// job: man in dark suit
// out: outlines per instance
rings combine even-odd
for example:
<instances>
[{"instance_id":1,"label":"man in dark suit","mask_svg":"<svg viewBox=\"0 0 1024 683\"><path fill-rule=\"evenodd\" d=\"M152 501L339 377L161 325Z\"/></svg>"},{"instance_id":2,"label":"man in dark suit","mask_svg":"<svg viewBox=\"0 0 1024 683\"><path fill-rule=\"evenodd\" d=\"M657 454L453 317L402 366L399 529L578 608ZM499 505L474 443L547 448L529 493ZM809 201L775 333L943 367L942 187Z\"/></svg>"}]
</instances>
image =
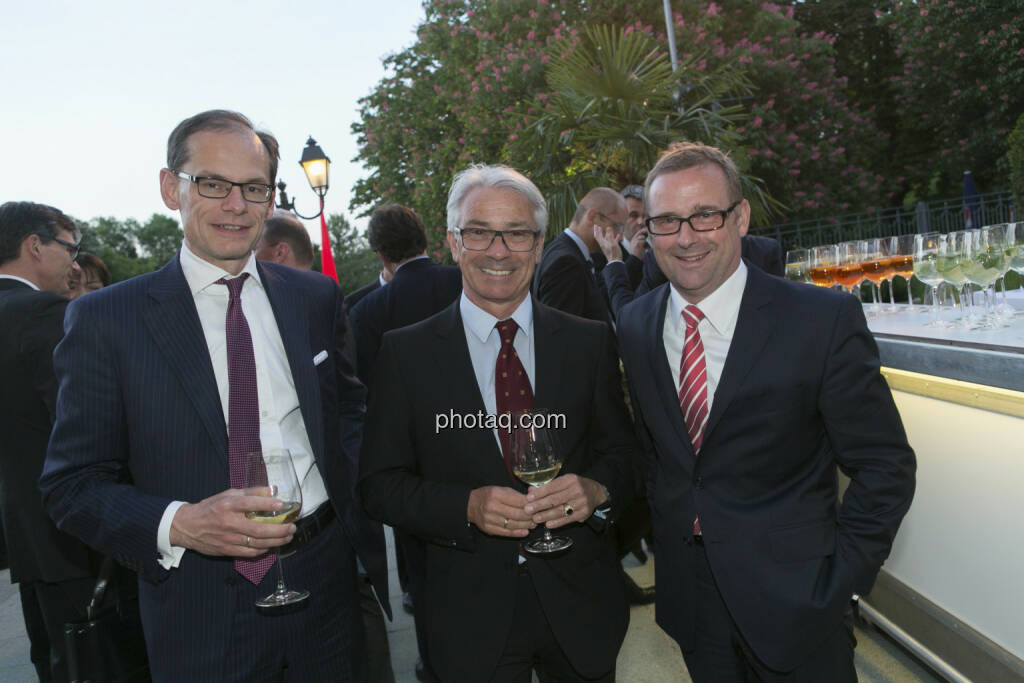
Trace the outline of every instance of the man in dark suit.
<instances>
[{"instance_id":1,"label":"man in dark suit","mask_svg":"<svg viewBox=\"0 0 1024 683\"><path fill-rule=\"evenodd\" d=\"M0 206L0 377L0 505L8 546L12 582L19 585L24 619L31 646L30 656L41 681L67 681L68 674L63 635L64 623L83 620L95 579L95 563L84 543L58 530L43 508L38 486L54 416L57 388L51 359L54 347L63 335L62 325L68 301L65 295L78 251L78 233L73 221L55 208L29 202L9 202Z\"/></svg>"},{"instance_id":2,"label":"man in dark suit","mask_svg":"<svg viewBox=\"0 0 1024 683\"><path fill-rule=\"evenodd\" d=\"M371 248L378 253L386 270L389 266L394 273L389 284L365 296L349 313L356 336L357 356L357 369L360 379L370 387L376 357L383 336L387 331L415 323L441 310L457 298L461 289L461 276L457 267L437 264L426 255L427 242L423 225L418 215L412 210L400 205L386 205L374 211L368 226L368 238Z\"/></svg>"},{"instance_id":3,"label":"man in dark suit","mask_svg":"<svg viewBox=\"0 0 1024 683\"><path fill-rule=\"evenodd\" d=\"M623 401L611 330L603 324L582 320L545 306L529 296L531 277L541 252L547 211L538 189L520 174L504 166L474 166L457 175L449 194L448 243L464 279L460 301L421 323L385 335L370 396L359 489L370 513L427 541L425 604L431 660L443 682L528 682L533 668L547 681L613 681L615 660L627 627L628 613L614 549L602 532L604 523L597 511L610 504L609 515L632 498L631 459L637 449ZM519 407L565 416L556 437L565 459L559 477L529 493L512 477L502 432L482 418L482 428L439 428L439 421L454 416L504 415L510 400L521 400ZM520 556L520 543L546 526L572 538L573 547L559 556Z\"/></svg>"},{"instance_id":4,"label":"man in dark suit","mask_svg":"<svg viewBox=\"0 0 1024 683\"><path fill-rule=\"evenodd\" d=\"M272 208L278 142L237 113L215 109L182 121L169 136L167 168L160 171L160 192L167 207L180 212L185 236L181 251L165 268L78 299L68 308L65 336L53 358L60 385L56 422L41 481L45 505L59 526L138 572L140 608L154 680L240 681L289 679L318 681L361 680L362 633L353 546L362 538L349 524L352 495L351 467L358 450L366 390L352 377L343 347L345 320L340 289L328 277L255 260L251 251ZM247 452L287 447L295 461L304 500L296 523L266 524L245 518L245 512L279 510L283 504L266 488L242 489L238 464ZM273 591L276 581L267 550L284 553L288 583L313 595L297 612L267 615L253 603ZM387 604L385 558L358 548L383 602Z\"/></svg>"},{"instance_id":5,"label":"man in dark suit","mask_svg":"<svg viewBox=\"0 0 1024 683\"><path fill-rule=\"evenodd\" d=\"M888 388L880 373L877 349L856 298L771 277L741 261L741 237L747 230L749 211L733 161L713 147L685 142L669 150L648 175L645 192L652 248L669 282L623 309L618 326L620 347L647 462L647 496L651 503L657 552L657 621L679 644L694 681L855 681L850 598L869 591L913 496L915 460ZM839 506L838 469L851 479Z\"/></svg>"},{"instance_id":6,"label":"man in dark suit","mask_svg":"<svg viewBox=\"0 0 1024 683\"><path fill-rule=\"evenodd\" d=\"M611 317L606 296L596 278L605 261L594 236L595 225L613 229L620 234L627 219L626 205L622 197L610 188L599 187L588 192L580 202L569 225L544 252L535 274L533 286L534 296L542 303L578 316L611 324Z\"/></svg>"}]
</instances>

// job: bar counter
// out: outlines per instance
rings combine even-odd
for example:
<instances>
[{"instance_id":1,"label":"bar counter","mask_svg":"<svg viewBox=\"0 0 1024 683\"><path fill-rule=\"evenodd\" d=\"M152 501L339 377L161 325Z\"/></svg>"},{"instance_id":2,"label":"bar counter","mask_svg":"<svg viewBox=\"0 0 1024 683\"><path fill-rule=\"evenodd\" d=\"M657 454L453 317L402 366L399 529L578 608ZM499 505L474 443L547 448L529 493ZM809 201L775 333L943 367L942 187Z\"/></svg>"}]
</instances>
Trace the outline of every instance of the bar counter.
<instances>
[{"instance_id":1,"label":"bar counter","mask_svg":"<svg viewBox=\"0 0 1024 683\"><path fill-rule=\"evenodd\" d=\"M926 327L933 314L919 305L913 314L906 305L897 305L898 312L869 315L868 324L878 344L883 369L918 461L915 500L897 535L891 555L865 601L971 680L1024 681L1024 474L1024 311L1007 327L982 331ZM956 317L947 309L945 319Z\"/></svg>"}]
</instances>

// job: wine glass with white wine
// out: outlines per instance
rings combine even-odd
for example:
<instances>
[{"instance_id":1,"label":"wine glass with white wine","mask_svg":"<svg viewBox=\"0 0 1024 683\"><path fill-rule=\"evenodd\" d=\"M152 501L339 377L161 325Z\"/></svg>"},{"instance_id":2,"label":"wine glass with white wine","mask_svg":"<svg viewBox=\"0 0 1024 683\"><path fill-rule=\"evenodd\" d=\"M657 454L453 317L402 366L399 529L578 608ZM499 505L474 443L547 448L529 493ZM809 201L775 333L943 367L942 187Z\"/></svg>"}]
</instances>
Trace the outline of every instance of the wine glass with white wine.
<instances>
[{"instance_id":1,"label":"wine glass with white wine","mask_svg":"<svg viewBox=\"0 0 1024 683\"><path fill-rule=\"evenodd\" d=\"M245 469L245 488L269 487L273 496L285 503L281 509L268 511L253 511L245 513L246 517L257 522L273 524L286 524L295 521L299 516L302 506L302 494L290 453L287 449L268 449L262 452L254 452L246 454ZM310 595L309 591L289 589L284 582L280 549L274 551L277 557L275 563L277 578L276 588L273 593L255 602L257 607L266 610L278 609L304 602Z\"/></svg>"},{"instance_id":2,"label":"wine glass with white wine","mask_svg":"<svg viewBox=\"0 0 1024 683\"><path fill-rule=\"evenodd\" d=\"M547 414L542 412L515 414L509 443L511 451L510 463L514 475L526 484L538 488L554 479L563 465L563 457L556 443L552 431L547 425ZM572 539L564 536L553 536L549 529L545 526L543 537L524 543L523 548L527 553L541 555L564 551L573 545Z\"/></svg>"}]
</instances>

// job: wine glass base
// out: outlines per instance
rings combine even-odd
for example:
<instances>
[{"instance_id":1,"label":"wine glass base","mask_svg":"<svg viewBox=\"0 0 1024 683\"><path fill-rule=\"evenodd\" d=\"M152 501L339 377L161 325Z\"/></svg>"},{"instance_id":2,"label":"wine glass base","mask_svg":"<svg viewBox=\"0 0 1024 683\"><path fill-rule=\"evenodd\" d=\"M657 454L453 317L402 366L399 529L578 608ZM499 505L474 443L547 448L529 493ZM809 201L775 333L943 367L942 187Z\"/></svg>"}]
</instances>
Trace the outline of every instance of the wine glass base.
<instances>
[{"instance_id":1,"label":"wine glass base","mask_svg":"<svg viewBox=\"0 0 1024 683\"><path fill-rule=\"evenodd\" d=\"M309 591L303 590L299 591L288 589L283 590L285 591L276 592L261 599L255 603L256 607L263 613L282 613L294 611L303 607L310 596Z\"/></svg>"},{"instance_id":2,"label":"wine glass base","mask_svg":"<svg viewBox=\"0 0 1024 683\"><path fill-rule=\"evenodd\" d=\"M569 537L555 536L548 538L540 538L530 542L523 544L523 549L526 553L536 555L542 555L560 552L568 549L573 546L573 541Z\"/></svg>"}]
</instances>

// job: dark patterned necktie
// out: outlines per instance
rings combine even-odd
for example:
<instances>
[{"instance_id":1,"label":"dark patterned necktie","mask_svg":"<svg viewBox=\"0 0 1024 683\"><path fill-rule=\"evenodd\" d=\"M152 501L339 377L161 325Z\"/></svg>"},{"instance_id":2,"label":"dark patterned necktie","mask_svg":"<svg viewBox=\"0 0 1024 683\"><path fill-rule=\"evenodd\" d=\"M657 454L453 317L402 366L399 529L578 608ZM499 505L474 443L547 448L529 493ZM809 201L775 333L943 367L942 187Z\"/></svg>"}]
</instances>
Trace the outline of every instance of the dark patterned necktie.
<instances>
[{"instance_id":1,"label":"dark patterned necktie","mask_svg":"<svg viewBox=\"0 0 1024 683\"><path fill-rule=\"evenodd\" d=\"M496 409L498 414L510 413L514 415L532 411L534 395L524 367L517 354L513 345L518 326L513 319L498 322L495 326L498 331L501 344L495 368L495 383ZM508 430L498 428L498 432L505 464L508 471L512 476L510 436Z\"/></svg>"},{"instance_id":2,"label":"dark patterned necktie","mask_svg":"<svg viewBox=\"0 0 1024 683\"><path fill-rule=\"evenodd\" d=\"M259 430L259 410L254 352L250 330L242 309L240 297L248 272L234 279L220 279L217 283L228 286L229 296L226 318L226 340L229 390L228 415L229 480L231 488L241 489L245 487L246 455L262 451ZM275 555L269 552L254 560L235 558L234 564L237 571L254 584L259 584L274 562ZM262 483L266 485L266 475L264 470Z\"/></svg>"}]
</instances>

